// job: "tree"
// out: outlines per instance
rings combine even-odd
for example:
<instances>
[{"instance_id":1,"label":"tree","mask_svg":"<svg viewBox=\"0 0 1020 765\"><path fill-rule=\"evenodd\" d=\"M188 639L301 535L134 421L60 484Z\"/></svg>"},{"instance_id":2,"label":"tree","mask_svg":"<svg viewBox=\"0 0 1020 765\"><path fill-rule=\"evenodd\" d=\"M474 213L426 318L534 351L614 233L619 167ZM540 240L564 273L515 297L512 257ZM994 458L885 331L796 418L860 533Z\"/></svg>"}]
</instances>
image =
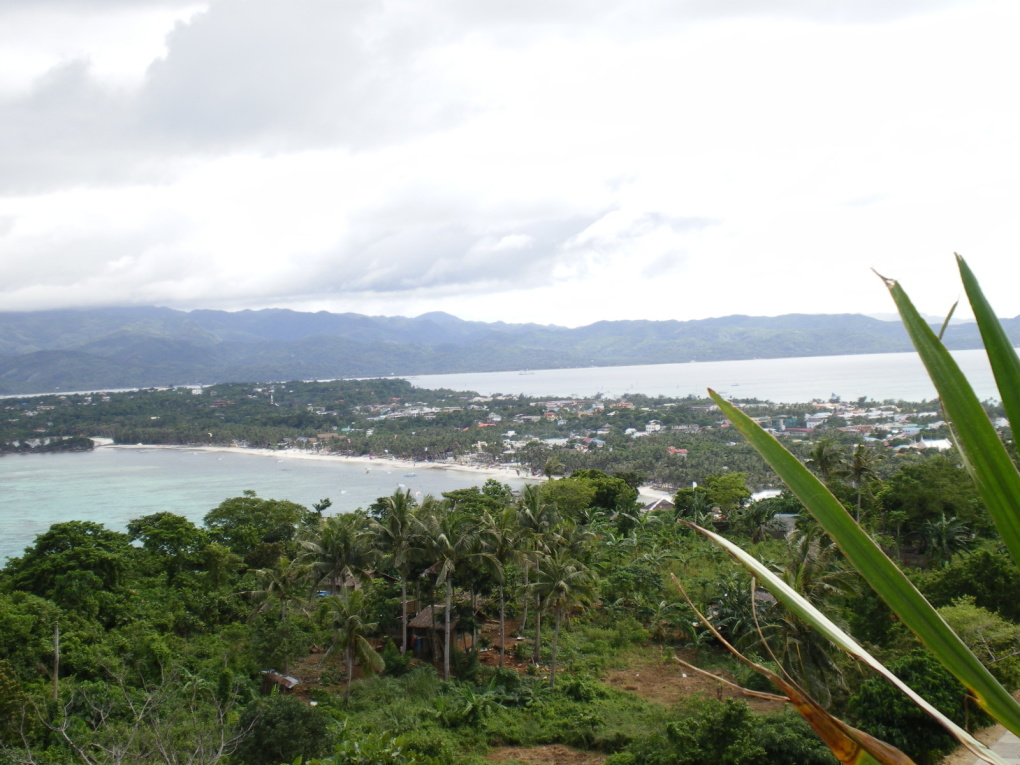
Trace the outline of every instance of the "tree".
<instances>
[{"instance_id":1,"label":"tree","mask_svg":"<svg viewBox=\"0 0 1020 765\"><path fill-rule=\"evenodd\" d=\"M823 437L816 442L808 454L808 462L817 472L825 483L841 474L845 468L845 458L842 450L831 437Z\"/></svg>"},{"instance_id":2,"label":"tree","mask_svg":"<svg viewBox=\"0 0 1020 765\"><path fill-rule=\"evenodd\" d=\"M368 517L359 511L326 518L310 529L301 537L300 544L304 551L301 560L311 570L313 587L318 587L325 581L331 593L335 594L344 586L347 578L364 582L370 579L369 573L376 561L376 550Z\"/></svg>"},{"instance_id":3,"label":"tree","mask_svg":"<svg viewBox=\"0 0 1020 765\"><path fill-rule=\"evenodd\" d=\"M428 572L436 574L436 586L445 585L444 632L444 679L450 680L450 661L453 575L469 558L489 555L478 549L476 530L458 513L445 502L437 507L437 512L425 516L421 523L422 542L428 557L433 563Z\"/></svg>"},{"instance_id":4,"label":"tree","mask_svg":"<svg viewBox=\"0 0 1020 765\"><path fill-rule=\"evenodd\" d=\"M543 474L550 482L557 475L562 475L564 471L562 460L557 456L552 456L547 459L543 467Z\"/></svg>"},{"instance_id":5,"label":"tree","mask_svg":"<svg viewBox=\"0 0 1020 765\"><path fill-rule=\"evenodd\" d=\"M849 701L850 713L860 727L875 736L901 749L920 765L930 765L954 746L955 740L940 724L919 708L900 691L881 678L873 677L864 680ZM968 709L967 691L945 668L924 651L918 651L888 664L888 669L958 725L962 725L977 712L976 706Z\"/></svg>"},{"instance_id":6,"label":"tree","mask_svg":"<svg viewBox=\"0 0 1020 765\"><path fill-rule=\"evenodd\" d=\"M377 630L378 624L368 622L368 610L364 593L359 590L344 591L341 595L326 598L324 604L326 625L332 630L333 636L332 646L341 648L344 652L346 675L346 697L350 697L355 659L359 660L369 671L379 672L384 669L385 664L381 656L371 645L366 636Z\"/></svg>"},{"instance_id":7,"label":"tree","mask_svg":"<svg viewBox=\"0 0 1020 765\"><path fill-rule=\"evenodd\" d=\"M915 464L905 466L887 480L878 497L886 515L903 512L907 527L917 531L925 521L936 519L943 515L957 518L979 532L989 528L988 517L974 482L966 471L947 455L935 455Z\"/></svg>"},{"instance_id":8,"label":"tree","mask_svg":"<svg viewBox=\"0 0 1020 765\"><path fill-rule=\"evenodd\" d=\"M973 535L967 525L952 516L948 517L943 513L939 518L926 520L920 530L924 548L931 562L946 565L955 553L962 551L973 544Z\"/></svg>"},{"instance_id":9,"label":"tree","mask_svg":"<svg viewBox=\"0 0 1020 765\"><path fill-rule=\"evenodd\" d=\"M380 500L380 514L373 526L381 551L388 556L391 563L400 576L401 586L401 614L402 636L401 653L406 653L408 647L407 628L408 617L407 612L408 601L407 588L414 535L416 530L415 519L415 509L417 504L408 488L402 491L398 489L391 495Z\"/></svg>"},{"instance_id":10,"label":"tree","mask_svg":"<svg viewBox=\"0 0 1020 765\"><path fill-rule=\"evenodd\" d=\"M852 453L849 461L846 466L846 474L850 479L857 491L855 521L860 521L863 488L877 476L876 469L877 456L875 452L862 444L858 444Z\"/></svg>"},{"instance_id":11,"label":"tree","mask_svg":"<svg viewBox=\"0 0 1020 765\"><path fill-rule=\"evenodd\" d=\"M551 648L550 669L550 688L554 688L555 682L557 650L560 628L563 621L573 609L592 603L596 594L595 577L588 568L562 551L544 557L539 564L533 586L543 608L551 612L554 618L554 630Z\"/></svg>"},{"instance_id":12,"label":"tree","mask_svg":"<svg viewBox=\"0 0 1020 765\"><path fill-rule=\"evenodd\" d=\"M746 484L746 474L742 472L734 472L710 475L705 480L705 486L708 492L708 498L712 505L719 507L721 511L725 515L743 506L751 498L751 493Z\"/></svg>"},{"instance_id":13,"label":"tree","mask_svg":"<svg viewBox=\"0 0 1020 765\"><path fill-rule=\"evenodd\" d=\"M288 501L259 498L254 491L246 490L241 497L228 498L205 516L204 521L214 540L223 544L242 557L248 565L257 568L269 566L280 556L292 557L295 551L293 544L299 529L306 526L316 516L301 505Z\"/></svg>"},{"instance_id":14,"label":"tree","mask_svg":"<svg viewBox=\"0 0 1020 765\"><path fill-rule=\"evenodd\" d=\"M202 552L209 543L209 536L206 531L197 527L185 517L169 512L161 512L134 519L128 523L127 528L132 541L141 541L143 549L149 552L166 575L168 585L173 585L178 575L185 571L200 567Z\"/></svg>"},{"instance_id":15,"label":"tree","mask_svg":"<svg viewBox=\"0 0 1020 765\"><path fill-rule=\"evenodd\" d=\"M138 554L127 535L109 530L95 522L73 521L53 525L36 539L20 558L11 559L4 572L11 587L49 599L68 610L108 621L113 618L125 579Z\"/></svg>"},{"instance_id":16,"label":"tree","mask_svg":"<svg viewBox=\"0 0 1020 765\"><path fill-rule=\"evenodd\" d=\"M250 731L237 748L234 756L245 765L277 765L284 762L292 762L297 756L313 757L323 754L330 749L329 725L331 717L319 707L312 707L296 696L279 694L258 699L249 704L241 713L239 724L242 729Z\"/></svg>"},{"instance_id":17,"label":"tree","mask_svg":"<svg viewBox=\"0 0 1020 765\"><path fill-rule=\"evenodd\" d=\"M523 532L518 522L518 510L508 504L495 514L485 513L481 520L480 531L483 543L496 565L499 596L499 667L503 667L505 652L505 613L506 609L505 594L505 583L507 567L511 562L522 558L521 543L523 539Z\"/></svg>"},{"instance_id":18,"label":"tree","mask_svg":"<svg viewBox=\"0 0 1020 765\"><path fill-rule=\"evenodd\" d=\"M559 519L557 508L547 501L543 486L529 485L524 489L517 507L517 520L522 533L521 550L523 554L524 576L523 598L524 602L519 628L522 632L526 628L528 616L528 606L530 598L529 579L535 553L544 543L545 536Z\"/></svg>"}]
</instances>

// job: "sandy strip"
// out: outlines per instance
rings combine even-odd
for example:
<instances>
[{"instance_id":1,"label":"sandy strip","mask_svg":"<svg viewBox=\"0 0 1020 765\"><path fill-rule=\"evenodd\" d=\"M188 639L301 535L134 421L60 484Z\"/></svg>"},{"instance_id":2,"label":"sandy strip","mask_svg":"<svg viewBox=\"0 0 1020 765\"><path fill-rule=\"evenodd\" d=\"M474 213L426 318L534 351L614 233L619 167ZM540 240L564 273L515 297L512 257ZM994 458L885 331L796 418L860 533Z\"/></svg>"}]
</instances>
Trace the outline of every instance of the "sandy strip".
<instances>
[{"instance_id":1,"label":"sandy strip","mask_svg":"<svg viewBox=\"0 0 1020 765\"><path fill-rule=\"evenodd\" d=\"M399 459L388 456L381 457L371 456L348 456L329 453L312 452L296 449L270 449L216 446L147 445L143 444L125 445L97 442L97 448L128 449L167 449L237 454L299 460L309 460L385 466L403 470L414 470L423 469L446 470L471 473L486 478L504 479L509 478L541 481L545 478L528 476L525 470L506 467L491 467L473 466L450 462L423 462Z\"/></svg>"},{"instance_id":2,"label":"sandy strip","mask_svg":"<svg viewBox=\"0 0 1020 765\"><path fill-rule=\"evenodd\" d=\"M518 479L544 483L545 477L528 475L524 469L505 467L482 467L450 462L420 462L398 459L388 456L383 457L369 456L349 456L326 453L326 454L295 449L269 449L215 446L134 445L119 445L93 438L98 448L131 449L170 449L228 453L289 459L346 462L353 464L378 465L390 466L400 470L415 470L422 469L447 470L474 474L484 479L493 478L499 480ZM644 500L671 499L673 494L641 486L639 494Z\"/></svg>"}]
</instances>

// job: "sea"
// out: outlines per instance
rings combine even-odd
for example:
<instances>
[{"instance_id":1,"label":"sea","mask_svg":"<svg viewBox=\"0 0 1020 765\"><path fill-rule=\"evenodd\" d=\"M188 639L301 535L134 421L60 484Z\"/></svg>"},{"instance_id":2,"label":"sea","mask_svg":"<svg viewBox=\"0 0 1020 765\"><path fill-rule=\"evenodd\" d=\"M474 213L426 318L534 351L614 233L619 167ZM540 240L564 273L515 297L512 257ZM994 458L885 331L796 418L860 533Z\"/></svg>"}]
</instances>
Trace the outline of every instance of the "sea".
<instances>
[{"instance_id":1,"label":"sea","mask_svg":"<svg viewBox=\"0 0 1020 765\"><path fill-rule=\"evenodd\" d=\"M409 378L415 386L428 389L472 390L485 395L501 394L561 397L587 397L599 394L610 397L638 394L669 397L704 396L709 387L730 399L759 399L782 403L798 403L838 397L845 401L855 401L862 396L874 401L894 400L919 401L935 399L936 393L916 353L893 353L728 361L694 362L669 364L481 373L426 375ZM1000 399L983 350L967 350L952 354L970 381L980 399Z\"/></svg>"},{"instance_id":2,"label":"sea","mask_svg":"<svg viewBox=\"0 0 1020 765\"><path fill-rule=\"evenodd\" d=\"M347 512L404 487L421 496L482 484L486 475L434 469L406 469L381 462L371 464L184 449L100 448L88 453L6 456L0 459L0 561L18 554L52 524L72 520L91 520L121 531L129 520L159 511L175 512L197 522L222 501L250 489L262 497L289 500L308 506L326 497L334 504L326 513ZM905 353L651 365L418 376L410 379L418 387L474 391L486 395L501 393L556 398L637 394L672 397L703 396L709 387L734 400L758 399L789 403L831 398L920 401L933 399L936 394L915 354ZM999 399L990 370L982 350L953 353L981 399ZM522 487L526 479L507 479L514 488Z\"/></svg>"}]
</instances>

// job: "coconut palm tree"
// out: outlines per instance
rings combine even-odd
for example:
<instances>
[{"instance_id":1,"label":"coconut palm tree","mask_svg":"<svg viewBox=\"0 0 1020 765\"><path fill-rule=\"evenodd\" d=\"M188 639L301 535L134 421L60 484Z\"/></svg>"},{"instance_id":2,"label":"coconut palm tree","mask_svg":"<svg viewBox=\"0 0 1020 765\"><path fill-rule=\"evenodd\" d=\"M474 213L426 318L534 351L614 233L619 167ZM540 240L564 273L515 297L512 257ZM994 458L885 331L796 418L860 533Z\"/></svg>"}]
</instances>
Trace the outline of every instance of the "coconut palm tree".
<instances>
[{"instance_id":1,"label":"coconut palm tree","mask_svg":"<svg viewBox=\"0 0 1020 765\"><path fill-rule=\"evenodd\" d=\"M850 459L846 465L846 474L850 479L852 484L857 490L855 521L860 522L863 489L877 474L875 468L877 460L876 453L862 444L858 444L852 453Z\"/></svg>"},{"instance_id":2,"label":"coconut palm tree","mask_svg":"<svg viewBox=\"0 0 1020 765\"><path fill-rule=\"evenodd\" d=\"M559 549L555 553L543 557L536 571L536 577L533 587L544 610L550 612L553 616L555 624L551 647L550 662L550 688L554 687L555 681L558 640L561 624L574 608L590 604L596 597L596 582L594 574L584 565L569 555L565 549Z\"/></svg>"},{"instance_id":3,"label":"coconut palm tree","mask_svg":"<svg viewBox=\"0 0 1020 765\"><path fill-rule=\"evenodd\" d=\"M445 586L444 641L444 679L449 680L450 676L451 622L453 578L458 569L472 559L483 559L492 557L478 545L477 527L448 503L443 502L437 511L424 516L420 523L421 539L426 555L433 563L426 572L436 574L436 586Z\"/></svg>"},{"instance_id":4,"label":"coconut palm tree","mask_svg":"<svg viewBox=\"0 0 1020 765\"><path fill-rule=\"evenodd\" d=\"M263 602L254 613L263 613L272 605L278 605L280 609L279 617L281 621L286 619L288 608L292 603L305 601L308 596L308 585L310 578L310 570L302 561L292 561L281 557L273 567L255 570L261 589L243 593Z\"/></svg>"},{"instance_id":5,"label":"coconut palm tree","mask_svg":"<svg viewBox=\"0 0 1020 765\"><path fill-rule=\"evenodd\" d=\"M408 488L402 491L398 489L390 496L383 498L381 516L371 527L375 534L379 550L388 556L391 563L400 576L402 613L401 617L402 631L401 653L406 653L408 646L407 623L407 584L410 572L411 558L416 530L415 519L415 510L417 505Z\"/></svg>"},{"instance_id":6,"label":"coconut palm tree","mask_svg":"<svg viewBox=\"0 0 1020 765\"><path fill-rule=\"evenodd\" d=\"M509 564L523 558L520 548L522 539L522 530L518 522L518 510L511 506L507 506L497 513L484 512L480 521L479 530L482 542L496 566L499 597L499 667L503 667L505 652L505 587L506 569Z\"/></svg>"},{"instance_id":7,"label":"coconut palm tree","mask_svg":"<svg viewBox=\"0 0 1020 765\"><path fill-rule=\"evenodd\" d=\"M519 629L521 631L525 630L528 620L530 591L528 587L534 556L538 554L545 542L545 537L559 518L555 506L544 500L539 486L529 485L523 491L517 508L518 514L518 523L522 533L520 547L523 555L524 571L524 601Z\"/></svg>"},{"instance_id":8,"label":"coconut palm tree","mask_svg":"<svg viewBox=\"0 0 1020 765\"><path fill-rule=\"evenodd\" d=\"M832 438L824 437L817 441L808 454L808 462L818 473L824 482L841 475L845 468L845 458L843 452Z\"/></svg>"},{"instance_id":9,"label":"coconut palm tree","mask_svg":"<svg viewBox=\"0 0 1020 765\"><path fill-rule=\"evenodd\" d=\"M965 549L973 543L974 536L968 526L954 516L947 516L943 512L939 518L927 520L923 525L920 533L926 550L931 560L945 565L955 553Z\"/></svg>"},{"instance_id":10,"label":"coconut palm tree","mask_svg":"<svg viewBox=\"0 0 1020 765\"><path fill-rule=\"evenodd\" d=\"M368 518L361 511L333 516L323 520L312 528L299 542L305 551L301 561L308 565L312 573L313 587L317 587L324 581L328 581L331 594L335 594L348 577L356 581L367 582L377 557Z\"/></svg>"},{"instance_id":11,"label":"coconut palm tree","mask_svg":"<svg viewBox=\"0 0 1020 765\"><path fill-rule=\"evenodd\" d=\"M380 654L374 650L365 636L377 630L378 624L368 622L368 610L363 591L349 590L337 596L325 598L325 619L327 626L333 631L333 641L329 651L334 647L339 647L344 651L346 675L346 697L350 696L355 658L359 660L369 671L378 672L386 666Z\"/></svg>"}]
</instances>

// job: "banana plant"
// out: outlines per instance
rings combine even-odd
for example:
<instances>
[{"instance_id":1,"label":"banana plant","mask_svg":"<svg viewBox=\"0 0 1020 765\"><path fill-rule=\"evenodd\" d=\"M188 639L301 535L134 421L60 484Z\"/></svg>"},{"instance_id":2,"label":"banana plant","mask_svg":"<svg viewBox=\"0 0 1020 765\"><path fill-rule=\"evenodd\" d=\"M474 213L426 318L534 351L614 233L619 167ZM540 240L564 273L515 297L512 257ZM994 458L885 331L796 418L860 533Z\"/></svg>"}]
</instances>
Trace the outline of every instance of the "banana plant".
<instances>
[{"instance_id":1,"label":"banana plant","mask_svg":"<svg viewBox=\"0 0 1020 765\"><path fill-rule=\"evenodd\" d=\"M841 549L844 555L899 618L967 689L990 716L1020 736L1020 704L1001 686L877 544L866 533L830 491L771 435L712 389L709 394L732 424L756 449ZM973 478L1007 549L1020 565L1020 476L973 390L941 340L918 313L897 281L881 277L889 290L906 329L937 390L954 438L966 468ZM990 763L1003 763L995 754L927 705L854 641L752 557L711 531L698 530L732 555L788 607L861 662L886 676L932 715L981 760ZM1009 421L1020 422L1020 361L967 264L957 255L964 288L978 324ZM854 733L852 752L834 745L822 735L842 763L904 763L900 753L893 754L862 745ZM797 708L821 734L814 718L829 716L821 709L812 709L810 717L792 697Z\"/></svg>"}]
</instances>

